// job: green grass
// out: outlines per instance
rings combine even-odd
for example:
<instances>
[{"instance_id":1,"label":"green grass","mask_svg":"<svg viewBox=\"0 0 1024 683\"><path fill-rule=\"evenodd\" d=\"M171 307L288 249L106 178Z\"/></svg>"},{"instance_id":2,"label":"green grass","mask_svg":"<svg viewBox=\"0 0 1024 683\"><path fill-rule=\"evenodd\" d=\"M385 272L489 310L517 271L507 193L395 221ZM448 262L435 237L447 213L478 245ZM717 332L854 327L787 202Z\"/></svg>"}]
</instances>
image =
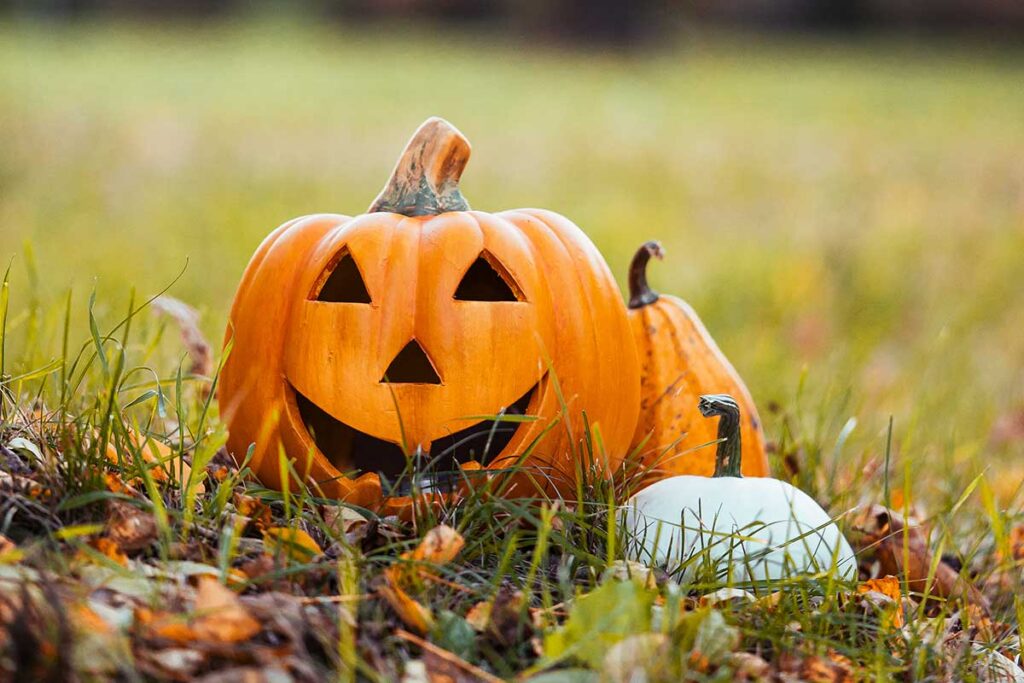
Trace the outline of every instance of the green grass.
<instances>
[{"instance_id":1,"label":"green grass","mask_svg":"<svg viewBox=\"0 0 1024 683\"><path fill-rule=\"evenodd\" d=\"M428 115L442 115L463 129L475 147L462 187L474 209L544 206L572 218L593 238L622 283L631 252L647 238L661 239L669 258L651 268L654 286L689 299L745 378L765 414L768 437L777 444L775 468L838 513L905 489L935 532L933 543L983 571L978 582L1007 568L991 558L1021 514L1024 438L999 436L1024 407L1024 88L1024 52L975 45L907 44L877 37L844 44L695 34L670 51L624 57L576 53L483 37L268 24L173 27L0 25L0 260L12 259L1 371L16 379L5 384L0 444L18 435L46 441L63 459L42 467L53 496L0 525L31 547L30 562L49 567L86 539L54 537L60 526L103 522L102 454L81 437L90 427L124 445L124 421L147 426L202 465L224 440L215 402L207 406L189 377L178 379L182 350L174 327L144 310L118 329L128 310L164 288L203 311L206 336L219 341L234 288L253 249L272 228L293 216L324 211L357 214L375 197L408 134ZM545 616L580 590L592 589L609 563L601 487L549 519L512 501L474 501L449 521L472 541L445 576L470 590L429 588L429 599L452 632L433 636L445 649L457 649L467 606L507 590L522 588ZM814 585L791 591L777 610L726 608L727 621L741 630L743 647L776 657L783 651L842 652L866 671L923 676L939 655L912 637L904 650L878 649L877 624L849 614ZM219 538L235 480L211 488L194 506L165 491L128 459L119 466L145 480L147 508L161 523L155 558L169 559L196 536ZM324 527L316 507L244 485L270 502L278 519L302 518L324 546L340 543L359 569L354 591L369 592L377 575L426 528L402 529L370 549ZM503 677L539 664L528 638L543 635L543 626L464 656ZM360 607L360 658L375 638L391 667L415 654L389 632L393 617L381 600ZM221 537L207 561L226 569L245 555ZM1013 622L1024 592L1015 584L1001 593L999 618ZM293 590L338 593L340 584L332 568ZM663 627L689 653L699 623ZM52 412L46 425L23 424L37 398ZM832 608L808 609L813 597Z\"/></svg>"}]
</instances>

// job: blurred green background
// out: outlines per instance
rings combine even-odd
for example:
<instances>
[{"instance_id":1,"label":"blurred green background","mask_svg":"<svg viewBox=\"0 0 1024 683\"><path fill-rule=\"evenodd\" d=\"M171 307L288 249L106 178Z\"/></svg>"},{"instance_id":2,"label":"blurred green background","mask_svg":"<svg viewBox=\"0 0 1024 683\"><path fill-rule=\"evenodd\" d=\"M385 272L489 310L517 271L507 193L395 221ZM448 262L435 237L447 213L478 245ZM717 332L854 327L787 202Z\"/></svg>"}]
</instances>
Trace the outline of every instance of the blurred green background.
<instances>
[{"instance_id":1,"label":"blurred green background","mask_svg":"<svg viewBox=\"0 0 1024 683\"><path fill-rule=\"evenodd\" d=\"M186 268L169 293L201 309L205 332L218 344L235 286L251 253L270 229L293 216L318 212L360 213L377 194L409 134L429 115L445 116L463 130L475 147L462 187L473 208L488 210L533 206L554 209L578 223L601 249L621 283L632 251L646 239L661 239L669 257L650 271L655 288L688 298L749 383L764 412L776 403L808 444L832 444L851 415L860 421L839 461L859 468L883 450L888 416L894 415L897 452L912 455L932 488L960 490L968 475L994 460L1016 486L1024 469L1024 52L1003 41L918 39L875 33L831 35L690 30L678 38L632 52L571 47L521 35L399 24L350 25L274 18L238 22L0 21L0 259L13 259L7 370L41 364L59 354L63 296L73 288L75 327L85 335L86 301L95 286L100 317L113 322L134 286L142 297L159 291ZM769 436L778 439L787 427L783 415L768 415ZM174 335L166 335L167 359L181 354Z\"/></svg>"}]
</instances>

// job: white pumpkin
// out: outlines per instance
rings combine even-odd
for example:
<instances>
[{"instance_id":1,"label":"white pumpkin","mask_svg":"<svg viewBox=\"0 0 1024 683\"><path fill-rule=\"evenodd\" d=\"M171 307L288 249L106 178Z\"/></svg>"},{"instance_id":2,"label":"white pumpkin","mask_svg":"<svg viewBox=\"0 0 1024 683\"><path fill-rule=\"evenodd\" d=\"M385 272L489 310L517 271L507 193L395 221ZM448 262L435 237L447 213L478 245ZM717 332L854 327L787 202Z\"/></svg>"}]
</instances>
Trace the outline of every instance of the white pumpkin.
<instances>
[{"instance_id":1,"label":"white pumpkin","mask_svg":"<svg viewBox=\"0 0 1024 683\"><path fill-rule=\"evenodd\" d=\"M630 541L626 548L631 559L666 568L684 580L710 576L735 582L763 581L831 571L834 566L837 578L856 579L856 560L851 547L827 513L809 495L785 482L769 478L742 478L740 474L740 417L738 404L729 395L709 395L700 397L699 408L704 417L719 416L716 468L714 477L678 476L661 480L633 496L622 509L622 520Z\"/></svg>"}]
</instances>

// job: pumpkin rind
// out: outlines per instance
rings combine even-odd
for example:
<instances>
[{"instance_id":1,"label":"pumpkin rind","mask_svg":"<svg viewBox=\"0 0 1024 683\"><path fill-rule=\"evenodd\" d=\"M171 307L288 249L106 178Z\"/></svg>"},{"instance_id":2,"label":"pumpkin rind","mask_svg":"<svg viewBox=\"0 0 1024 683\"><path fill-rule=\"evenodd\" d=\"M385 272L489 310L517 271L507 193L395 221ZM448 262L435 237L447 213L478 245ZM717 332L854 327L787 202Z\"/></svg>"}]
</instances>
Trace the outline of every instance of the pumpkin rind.
<instances>
[{"instance_id":1,"label":"pumpkin rind","mask_svg":"<svg viewBox=\"0 0 1024 683\"><path fill-rule=\"evenodd\" d=\"M629 320L641 365L641 391L640 414L630 451L638 449L642 468L649 468L648 480L683 474L710 476L715 472L715 448L707 445L717 438L715 424L703 418L697 408L699 396L712 393L731 394L738 403L742 413L742 474L749 476L766 476L770 474L763 431L753 399L739 375L720 349L690 305L677 297L656 293L646 285L646 264L651 256L661 257L661 247L655 242L647 242L638 252L631 267Z\"/></svg>"},{"instance_id":2,"label":"pumpkin rind","mask_svg":"<svg viewBox=\"0 0 1024 683\"><path fill-rule=\"evenodd\" d=\"M582 231L565 218L544 210L518 210L493 214L477 211L443 211L445 203L464 202L446 173L462 173L460 164L418 163L414 167L434 169L432 177L396 185L393 179L374 205L404 202L415 216L383 211L356 216L321 215L292 220L267 237L245 272L232 308L226 342L232 345L220 377L220 400L229 431L228 448L240 461L254 443L250 465L266 485L282 487L278 454L283 451L301 475L327 495L369 507L408 506L407 499L383 498L379 476L371 472L349 479L353 468L320 451L299 414L297 393L346 426L413 451L500 411L534 388L527 413L540 419L522 423L504 449L484 464L489 468L509 467L532 442L539 440L525 465L549 491L572 490L584 412L604 443L608 473L618 466L633 434L639 402L639 368L619 290L604 260ZM480 257L491 262L517 295L514 301L462 301L453 296L463 276ZM317 300L316 293L343 250L355 260L371 302L337 303ZM439 383L384 382L390 362L414 339L436 372ZM443 199L409 195L410 186L437 188ZM468 147L451 140L433 149L468 156ZM424 125L446 134L449 129L433 120ZM568 405L563 408L554 384L556 379ZM413 139L422 153L422 128ZM566 423L544 432L556 418Z\"/></svg>"}]
</instances>

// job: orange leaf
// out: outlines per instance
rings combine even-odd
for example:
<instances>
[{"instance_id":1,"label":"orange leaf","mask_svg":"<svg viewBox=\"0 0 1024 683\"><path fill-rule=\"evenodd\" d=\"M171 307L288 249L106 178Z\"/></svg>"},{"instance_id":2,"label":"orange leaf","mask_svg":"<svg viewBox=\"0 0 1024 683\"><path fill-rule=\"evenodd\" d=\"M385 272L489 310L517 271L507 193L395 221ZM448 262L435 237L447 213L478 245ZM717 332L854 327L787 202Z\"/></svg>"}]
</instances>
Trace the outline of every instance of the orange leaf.
<instances>
[{"instance_id":1,"label":"orange leaf","mask_svg":"<svg viewBox=\"0 0 1024 683\"><path fill-rule=\"evenodd\" d=\"M90 607L84 603L74 603L67 612L78 631L106 635L114 632L114 628Z\"/></svg>"},{"instance_id":2,"label":"orange leaf","mask_svg":"<svg viewBox=\"0 0 1024 683\"><path fill-rule=\"evenodd\" d=\"M475 604L466 614L465 619L476 631L481 632L485 631L491 619L492 603L489 601L482 601Z\"/></svg>"},{"instance_id":3,"label":"orange leaf","mask_svg":"<svg viewBox=\"0 0 1024 683\"><path fill-rule=\"evenodd\" d=\"M319 545L304 530L285 527L272 527L263 532L264 543L269 553L275 555L282 553L294 561L301 563L308 563L323 552Z\"/></svg>"},{"instance_id":4,"label":"orange leaf","mask_svg":"<svg viewBox=\"0 0 1024 683\"><path fill-rule=\"evenodd\" d=\"M1011 529L1009 537L1009 542L1012 555L1014 560L1024 560L1024 524L1018 524Z\"/></svg>"},{"instance_id":5,"label":"orange leaf","mask_svg":"<svg viewBox=\"0 0 1024 683\"><path fill-rule=\"evenodd\" d=\"M101 537L90 542L89 545L102 554L122 566L128 566L128 558L115 541L105 537Z\"/></svg>"},{"instance_id":6,"label":"orange leaf","mask_svg":"<svg viewBox=\"0 0 1024 683\"><path fill-rule=\"evenodd\" d=\"M389 569L385 574L388 583L379 587L378 592L389 604L404 624L418 633L425 635L430 631L434 623L431 610L413 599L400 587L394 575Z\"/></svg>"},{"instance_id":7,"label":"orange leaf","mask_svg":"<svg viewBox=\"0 0 1024 683\"><path fill-rule=\"evenodd\" d=\"M163 612L155 612L143 607L137 607L134 612L134 622L144 628L148 636L167 639L179 643L188 643L196 640L196 635L183 615L179 615Z\"/></svg>"},{"instance_id":8,"label":"orange leaf","mask_svg":"<svg viewBox=\"0 0 1024 683\"><path fill-rule=\"evenodd\" d=\"M192 624L192 629L198 639L224 643L232 643L249 639L261 630L261 625L249 612L239 599L237 595L211 576L200 576L198 580L198 592L195 605L197 617Z\"/></svg>"},{"instance_id":9,"label":"orange leaf","mask_svg":"<svg viewBox=\"0 0 1024 683\"><path fill-rule=\"evenodd\" d=\"M139 451L145 464L149 466L149 472L155 482L165 483L172 480L176 482L179 487L184 487L191 477L191 468L187 462L182 462L171 448L165 444L155 439L147 439L133 430L128 430L128 437L132 448ZM105 455L107 460L112 464L117 464L119 460L117 448L111 443L107 443ZM200 481L194 484L195 491L199 493L205 492L205 485ZM131 454L122 454L122 457L131 457ZM99 434L94 434L95 439Z\"/></svg>"},{"instance_id":10,"label":"orange leaf","mask_svg":"<svg viewBox=\"0 0 1024 683\"><path fill-rule=\"evenodd\" d=\"M386 599L402 621L412 629L425 635L433 625L433 618L431 610L410 597L403 588L402 583L411 576L402 565L394 565L385 570L386 585L379 588L379 593ZM401 559L438 564L445 564L451 561L464 546L464 539L459 533L449 526L442 525L428 531L415 550L402 554Z\"/></svg>"},{"instance_id":11,"label":"orange leaf","mask_svg":"<svg viewBox=\"0 0 1024 683\"><path fill-rule=\"evenodd\" d=\"M902 598L899 581L896 576L888 575L884 577L868 580L859 584L856 591L861 594L874 591L882 594L892 599L895 603L899 604Z\"/></svg>"},{"instance_id":12,"label":"orange leaf","mask_svg":"<svg viewBox=\"0 0 1024 683\"><path fill-rule=\"evenodd\" d=\"M890 574L882 578L873 579L860 583L857 588L857 594L867 596L869 602L882 609L881 624L887 628L902 628L904 621L901 592L899 580ZM891 606L871 599L872 594L879 594L892 601Z\"/></svg>"},{"instance_id":13,"label":"orange leaf","mask_svg":"<svg viewBox=\"0 0 1024 683\"><path fill-rule=\"evenodd\" d=\"M409 559L430 562L437 564L446 564L454 559L465 543L463 537L454 529L445 525L440 525L430 530L422 540Z\"/></svg>"}]
</instances>

